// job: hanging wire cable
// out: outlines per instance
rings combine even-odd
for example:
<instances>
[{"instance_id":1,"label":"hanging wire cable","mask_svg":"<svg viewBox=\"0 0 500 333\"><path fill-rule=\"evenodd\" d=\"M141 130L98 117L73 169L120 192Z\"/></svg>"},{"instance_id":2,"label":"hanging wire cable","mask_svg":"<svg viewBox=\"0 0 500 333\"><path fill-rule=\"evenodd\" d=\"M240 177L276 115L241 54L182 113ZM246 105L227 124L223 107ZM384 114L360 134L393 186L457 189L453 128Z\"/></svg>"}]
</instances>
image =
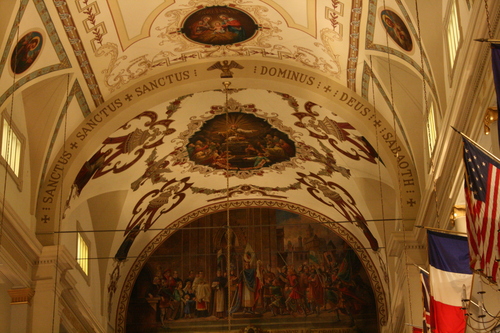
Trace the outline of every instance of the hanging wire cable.
<instances>
[{"instance_id":1,"label":"hanging wire cable","mask_svg":"<svg viewBox=\"0 0 500 333\"><path fill-rule=\"evenodd\" d=\"M484 302L483 295L486 293L483 289L483 281L495 291L498 292L500 290L497 284L492 282L480 271L474 271L473 278L479 277L480 291L476 293L479 295L479 301L476 303L469 299L468 295L464 296L462 301L463 305L462 308L465 312L467 319L467 329L476 332L490 332L496 329L500 326L500 311L494 314L487 310ZM490 19L490 13L488 4L488 0L484 0L484 6L487 24L488 34L489 39L475 39L475 41L486 42L498 42L492 38L494 38L492 30L492 25ZM488 151L479 146L477 146L480 150L494 160L499 161L499 159ZM476 319L470 309L471 304L478 308L478 314ZM468 140L472 141L473 140L453 127L452 128ZM495 28L498 24L498 14L495 20ZM473 327L474 324L479 327Z\"/></svg>"},{"instance_id":2,"label":"hanging wire cable","mask_svg":"<svg viewBox=\"0 0 500 333\"><path fill-rule=\"evenodd\" d=\"M62 231L42 232L36 233L36 235L45 235L64 234L68 234L81 232L82 233L117 232L122 233L127 231L127 229L88 229L86 230L66 230ZM184 230L207 229L219 229L219 226L211 226L195 227L190 225L190 226L157 228L149 228L148 231L177 231ZM341 221L315 221L316 224L323 225L327 226L333 223L338 224L352 224L352 221L346 220ZM403 219L386 219L374 219L364 220L367 222L397 222ZM251 228L251 226L242 225L236 226L232 225L230 229L234 229L238 228L241 229L247 228ZM287 225L292 226L299 226L304 224L302 223L296 223L288 222ZM262 223L262 227L273 227L277 224L270 224Z\"/></svg>"},{"instance_id":3,"label":"hanging wire cable","mask_svg":"<svg viewBox=\"0 0 500 333\"><path fill-rule=\"evenodd\" d=\"M1 207L0 226L0 249L1 249L3 234L3 229L5 217L5 209L7 193L7 188L8 172L10 156L12 148L12 137L14 134L12 129L13 127L13 119L15 99L17 66L19 62L14 61L12 88L10 111L9 115L7 120L3 120L8 122L8 129L4 126L4 122L0 124L1 128L2 137L0 141L2 145L0 149L3 150L4 144L6 148L5 154L2 158L4 159L4 175L2 203ZM19 42L19 25L17 25L16 37L16 41L14 49L15 54L11 55L16 59L18 59L18 55L19 49L17 45ZM8 130L7 134L4 132Z\"/></svg>"},{"instance_id":4,"label":"hanging wire cable","mask_svg":"<svg viewBox=\"0 0 500 333\"><path fill-rule=\"evenodd\" d=\"M231 263L231 231L230 220L229 191L230 187L229 174L229 140L226 140L226 195L226 224L227 232L226 230L227 243L226 250L227 248L226 268L227 282L227 287L229 290L227 297L227 309L228 327L228 331L232 330L231 329L231 320L232 314L230 313L231 301L230 282L231 284L231 271L230 267ZM225 88L225 112L226 130L229 131L229 111L228 100L229 88L230 82L224 80L223 84Z\"/></svg>"},{"instance_id":5,"label":"hanging wire cable","mask_svg":"<svg viewBox=\"0 0 500 333\"><path fill-rule=\"evenodd\" d=\"M394 137L396 142L396 146L399 146L398 141L397 129L396 122L397 117L396 112L394 105L394 93L392 75L392 70L390 54L389 49L389 34L386 29L386 40L387 52L388 72L389 76L390 96L390 106L392 110L393 121ZM411 288L409 278L408 256L407 249L406 231L405 224L405 220L401 219L403 239L403 248L405 260L405 271L407 287L408 291L409 309L409 313L413 314L412 305ZM398 171L398 187L399 193L403 192L401 181L401 176ZM403 205L403 198L400 194L400 214L403 215L404 206ZM383 5L386 11L386 1L384 0ZM399 155L399 153L396 153L396 159ZM410 318L412 323L413 323L413 318Z\"/></svg>"},{"instance_id":6,"label":"hanging wire cable","mask_svg":"<svg viewBox=\"0 0 500 333\"><path fill-rule=\"evenodd\" d=\"M488 0L484 0L487 23L488 31L488 36L491 40L493 37L493 35L491 27L490 16L488 4Z\"/></svg>"},{"instance_id":7,"label":"hanging wire cable","mask_svg":"<svg viewBox=\"0 0 500 333\"><path fill-rule=\"evenodd\" d=\"M427 92L427 86L425 78L424 59L425 54L423 49L421 35L420 22L418 2L419 1L415 0L416 16L417 25L418 41L420 52L422 83L423 87L424 107L424 115L423 119L425 123L425 128L430 132L429 123L429 106ZM435 210L436 216L437 228L440 228L440 218L438 206L437 191L437 182L435 172L436 172L435 163L432 155L430 158L430 174L432 178L432 183L433 187Z\"/></svg>"},{"instance_id":8,"label":"hanging wire cable","mask_svg":"<svg viewBox=\"0 0 500 333\"><path fill-rule=\"evenodd\" d=\"M387 243L387 235L385 213L384 199L383 195L381 170L381 163L377 163L378 171L379 184L380 200L381 209L383 234L383 244L386 245ZM370 73L372 80L372 101L375 118L374 122L378 122L377 117L378 114L376 106L375 89L374 77L373 68L372 56L370 54ZM386 269L385 271L386 277L385 277L388 288L388 304L392 304L392 294L390 288L390 277ZM379 152L379 134L376 130L376 151ZM384 251L385 255L385 261L384 266L387 267L388 259L388 255L387 251ZM383 248L385 249L385 245Z\"/></svg>"},{"instance_id":9,"label":"hanging wire cable","mask_svg":"<svg viewBox=\"0 0 500 333\"><path fill-rule=\"evenodd\" d=\"M58 294L57 291L57 286L59 275L59 258L61 238L61 234L54 234L54 245L56 249L55 269L54 286L53 305L52 314L52 330L54 333L56 323L55 321L56 317L55 315L57 310L56 307ZM69 87L70 77L69 73L67 74L66 89L66 97L62 112L65 112L65 117L63 131L63 152L66 148L67 127L69 96ZM63 211L64 211L63 196L63 191L61 190L59 197L59 208L58 225L57 230L61 230ZM65 167L63 167L61 171L61 188L64 189L64 179Z\"/></svg>"}]
</instances>

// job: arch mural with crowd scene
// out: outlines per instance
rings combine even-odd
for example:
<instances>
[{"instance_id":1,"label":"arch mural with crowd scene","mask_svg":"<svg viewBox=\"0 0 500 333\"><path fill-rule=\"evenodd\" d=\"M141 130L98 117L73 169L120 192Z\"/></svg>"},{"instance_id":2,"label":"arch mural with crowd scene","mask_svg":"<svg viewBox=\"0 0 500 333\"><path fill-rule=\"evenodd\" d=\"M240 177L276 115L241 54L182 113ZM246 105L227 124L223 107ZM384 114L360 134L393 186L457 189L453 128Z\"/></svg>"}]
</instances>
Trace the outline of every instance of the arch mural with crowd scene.
<instances>
[{"instance_id":1,"label":"arch mural with crowd scene","mask_svg":"<svg viewBox=\"0 0 500 333\"><path fill-rule=\"evenodd\" d=\"M308 332L379 332L375 297L367 273L355 252L345 241L325 225L295 213L269 208L246 208L229 211L231 233L229 251L227 244L227 212L223 211L202 217L171 234L148 259L138 276L132 291L127 313L126 332L245 332L251 329L256 332L284 332L288 329L304 329Z\"/></svg>"}]
</instances>

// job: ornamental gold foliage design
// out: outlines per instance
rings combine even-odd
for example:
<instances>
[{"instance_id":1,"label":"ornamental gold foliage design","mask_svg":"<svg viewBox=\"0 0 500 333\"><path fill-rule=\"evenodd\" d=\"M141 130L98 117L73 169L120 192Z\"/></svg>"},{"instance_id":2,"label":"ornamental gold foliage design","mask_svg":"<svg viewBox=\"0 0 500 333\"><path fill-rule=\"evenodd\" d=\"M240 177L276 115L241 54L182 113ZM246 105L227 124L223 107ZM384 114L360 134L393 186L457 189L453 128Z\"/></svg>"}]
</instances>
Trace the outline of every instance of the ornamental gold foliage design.
<instances>
[{"instance_id":1,"label":"ornamental gold foliage design","mask_svg":"<svg viewBox=\"0 0 500 333\"><path fill-rule=\"evenodd\" d=\"M204 59L233 56L254 56L259 55L267 58L289 60L295 61L307 67L319 70L329 76L339 78L341 70L339 58L334 49L333 43L341 38L339 33L329 28L320 32L321 42L310 45L319 47L325 56L318 55L318 51L308 47L294 45L289 47L279 42L283 39L281 26L284 22L277 20L273 20L268 17L269 8L264 6L248 5L243 1L230 1L210 0L208 1L191 1L183 8L170 10L164 13L162 23L152 29L158 33L151 37L158 39L158 45L162 50L153 55L145 54L130 59L115 43L105 43L96 50L96 56L110 58L107 67L103 72L105 84L110 92L116 91L132 80L138 79L150 71L158 67L167 67L181 63L185 63L191 59ZM251 38L240 43L225 45L204 45L192 41L181 32L182 23L188 15L192 14L192 8L202 8L202 6L229 6L245 12L252 16L259 28ZM164 49L168 44L168 50Z\"/></svg>"}]
</instances>

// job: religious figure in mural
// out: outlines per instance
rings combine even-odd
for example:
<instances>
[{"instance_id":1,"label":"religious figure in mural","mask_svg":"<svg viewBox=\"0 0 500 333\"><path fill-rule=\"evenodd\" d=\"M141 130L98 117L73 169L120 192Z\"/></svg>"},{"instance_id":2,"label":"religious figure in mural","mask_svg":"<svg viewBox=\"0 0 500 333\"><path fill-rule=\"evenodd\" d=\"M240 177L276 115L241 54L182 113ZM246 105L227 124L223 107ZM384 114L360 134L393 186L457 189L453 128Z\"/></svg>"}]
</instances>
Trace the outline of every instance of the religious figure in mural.
<instances>
[{"instance_id":1,"label":"religious figure in mural","mask_svg":"<svg viewBox=\"0 0 500 333\"><path fill-rule=\"evenodd\" d=\"M212 292L211 298L212 300L212 308L213 306L212 314L218 318L222 318L226 317L227 313L227 305L226 307L228 297L227 292L227 281L228 283L227 277L225 277L223 272L219 268L216 273L216 277L212 281L212 286L211 284Z\"/></svg>"},{"instance_id":2,"label":"religious figure in mural","mask_svg":"<svg viewBox=\"0 0 500 333\"><path fill-rule=\"evenodd\" d=\"M204 34L205 33L213 31L214 29L209 23L212 17L208 16L204 16L200 21L194 23L191 27L191 36L194 37L198 37Z\"/></svg>"},{"instance_id":3,"label":"religious figure in mural","mask_svg":"<svg viewBox=\"0 0 500 333\"><path fill-rule=\"evenodd\" d=\"M211 45L225 45L234 44L246 41L256 33L258 26L248 14L240 10L233 7L220 6L204 7L187 17L181 30L185 35L189 39L196 42Z\"/></svg>"},{"instance_id":4,"label":"religious figure in mural","mask_svg":"<svg viewBox=\"0 0 500 333\"><path fill-rule=\"evenodd\" d=\"M192 286L192 281L190 280L186 280L186 284L183 290L184 291L183 302L183 318L190 318L188 319L194 318L196 304L195 297L196 299L195 292L195 291Z\"/></svg>"},{"instance_id":5,"label":"religious figure in mural","mask_svg":"<svg viewBox=\"0 0 500 333\"><path fill-rule=\"evenodd\" d=\"M204 223L195 223L174 233L151 257L138 276L134 289L147 291L142 294L149 303L157 306L158 313L151 307L144 307L139 299L130 299L127 319L130 323L126 332L163 332L167 325L172 332L192 324L200 331L217 331L224 323L223 318L230 317L234 325L247 325L251 322L269 330L278 323L285 328L329 328L333 327L357 329L362 332L377 332L377 308L369 277L355 251L341 238L325 227L290 213L280 213L279 217L266 212L258 215L270 217L246 228L234 238L239 238L221 266L221 248L226 253L225 244L215 243L217 226L224 229L225 225L221 212L204 221L210 221L209 229L203 230ZM234 212L236 220L242 219L249 214ZM137 321L142 322L139 330L134 330ZM260 240L263 234L268 241ZM201 268L195 273L193 267ZM271 223L272 217L277 219Z\"/></svg>"},{"instance_id":6,"label":"religious figure in mural","mask_svg":"<svg viewBox=\"0 0 500 333\"><path fill-rule=\"evenodd\" d=\"M43 38L40 32L32 31L23 36L16 45L11 57L11 70L16 74L20 74L26 71L34 62L37 58L41 50L43 43Z\"/></svg>"},{"instance_id":7,"label":"religious figure in mural","mask_svg":"<svg viewBox=\"0 0 500 333\"><path fill-rule=\"evenodd\" d=\"M406 51L410 52L413 47L412 40L408 29L402 19L394 12L390 10L383 10L381 13L381 17L384 27L389 35L400 47Z\"/></svg>"},{"instance_id":8,"label":"religious figure in mural","mask_svg":"<svg viewBox=\"0 0 500 333\"><path fill-rule=\"evenodd\" d=\"M324 303L324 286L325 280L324 276L320 273L320 269L314 265L312 265L310 270L310 274L307 278L308 285L307 292L307 300L310 307L310 311L318 316Z\"/></svg>"},{"instance_id":9,"label":"religious figure in mural","mask_svg":"<svg viewBox=\"0 0 500 333\"><path fill-rule=\"evenodd\" d=\"M195 302L196 300L196 312L198 317L209 317L209 308L211 300L210 298L211 294L211 290L210 286L206 277L204 271L199 271L198 275L195 279L193 283L193 288L195 292L196 297Z\"/></svg>"},{"instance_id":10,"label":"religious figure in mural","mask_svg":"<svg viewBox=\"0 0 500 333\"><path fill-rule=\"evenodd\" d=\"M289 160L295 156L295 143L289 139L288 135L272 127L263 119L259 118L254 115L237 112L228 113L227 120L225 114L218 115L206 122L189 140L186 149L191 160L197 164L209 166L218 169L243 170L253 170L258 169Z\"/></svg>"},{"instance_id":11,"label":"religious figure in mural","mask_svg":"<svg viewBox=\"0 0 500 333\"><path fill-rule=\"evenodd\" d=\"M241 22L239 20L224 14L219 16L219 17L222 21L221 26L224 30L225 31L226 30L235 34L234 41L236 42L240 42L245 40L246 39L246 35L245 30L242 26Z\"/></svg>"},{"instance_id":12,"label":"religious figure in mural","mask_svg":"<svg viewBox=\"0 0 500 333\"><path fill-rule=\"evenodd\" d=\"M308 314L306 309L304 300L305 298L305 291L302 287L300 283L298 275L297 275L293 266L289 266L287 269L287 286L288 296L285 302L288 311L294 316L295 316L299 313L306 315Z\"/></svg>"},{"instance_id":13,"label":"religious figure in mural","mask_svg":"<svg viewBox=\"0 0 500 333\"><path fill-rule=\"evenodd\" d=\"M260 292L263 283L262 278L261 260L257 261L257 264L255 268L255 253L249 243L247 243L243 257L243 267L239 274L238 283L238 288L232 303L231 313L239 312L241 310L245 314L254 314L255 308L260 297Z\"/></svg>"},{"instance_id":14,"label":"religious figure in mural","mask_svg":"<svg viewBox=\"0 0 500 333\"><path fill-rule=\"evenodd\" d=\"M283 287L279 280L277 278L272 281L272 286L270 286L270 290L272 297L270 305L271 310L273 317L277 316L278 315L284 315L285 313L285 308L286 306L284 296Z\"/></svg>"},{"instance_id":15,"label":"religious figure in mural","mask_svg":"<svg viewBox=\"0 0 500 333\"><path fill-rule=\"evenodd\" d=\"M160 320L163 327L167 327L167 323L170 316L171 310L171 293L168 287L168 283L166 279L162 279L161 282L161 287L159 291L158 290L158 295L160 299L159 302L160 316Z\"/></svg>"}]
</instances>

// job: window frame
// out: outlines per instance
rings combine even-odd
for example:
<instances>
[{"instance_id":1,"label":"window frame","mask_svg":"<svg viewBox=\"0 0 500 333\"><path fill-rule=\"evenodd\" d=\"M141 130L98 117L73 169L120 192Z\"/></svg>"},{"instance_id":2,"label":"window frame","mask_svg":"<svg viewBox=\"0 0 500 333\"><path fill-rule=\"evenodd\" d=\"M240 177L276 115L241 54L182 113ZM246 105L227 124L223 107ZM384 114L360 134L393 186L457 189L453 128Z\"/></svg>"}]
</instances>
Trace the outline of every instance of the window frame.
<instances>
[{"instance_id":1,"label":"window frame","mask_svg":"<svg viewBox=\"0 0 500 333\"><path fill-rule=\"evenodd\" d=\"M77 265L75 265L85 279L88 285L90 282L90 274L91 270L90 267L90 263L91 243L89 239L85 234L82 229L79 222L77 220L76 237L76 251L75 258ZM80 244L81 242L86 245L86 249L87 255L85 260L80 256L81 254ZM86 269L81 265L82 260L86 262Z\"/></svg>"},{"instance_id":2,"label":"window frame","mask_svg":"<svg viewBox=\"0 0 500 333\"><path fill-rule=\"evenodd\" d=\"M23 183L22 175L23 175L24 168L25 138L10 116L9 116L5 110L0 117L1 124L0 125L0 162L5 168L10 176L14 181L21 192ZM17 162L18 166L18 173L17 175L13 165L5 158L3 153L4 145L4 133L7 128L4 126L8 126L10 132L14 134L15 138L19 143L19 150ZM10 155L13 152L9 152Z\"/></svg>"},{"instance_id":3,"label":"window frame","mask_svg":"<svg viewBox=\"0 0 500 333\"><path fill-rule=\"evenodd\" d=\"M437 123L435 105L434 101L429 102L429 109L427 112L426 126L427 138L427 143L429 155L432 159L433 153L434 153L437 141Z\"/></svg>"},{"instance_id":4,"label":"window frame","mask_svg":"<svg viewBox=\"0 0 500 333\"><path fill-rule=\"evenodd\" d=\"M460 21L460 7L457 0L451 0L448 7L445 21L444 30L444 35L446 39L445 51L446 57L446 63L448 64L450 85L451 86L457 62L458 57L463 43L463 34L462 27ZM454 52L454 57L452 61L451 57L451 49L449 33L449 27L452 22L450 21L455 18L456 20L456 34L458 34L458 38ZM453 13L456 13L456 16L453 16Z\"/></svg>"}]
</instances>

